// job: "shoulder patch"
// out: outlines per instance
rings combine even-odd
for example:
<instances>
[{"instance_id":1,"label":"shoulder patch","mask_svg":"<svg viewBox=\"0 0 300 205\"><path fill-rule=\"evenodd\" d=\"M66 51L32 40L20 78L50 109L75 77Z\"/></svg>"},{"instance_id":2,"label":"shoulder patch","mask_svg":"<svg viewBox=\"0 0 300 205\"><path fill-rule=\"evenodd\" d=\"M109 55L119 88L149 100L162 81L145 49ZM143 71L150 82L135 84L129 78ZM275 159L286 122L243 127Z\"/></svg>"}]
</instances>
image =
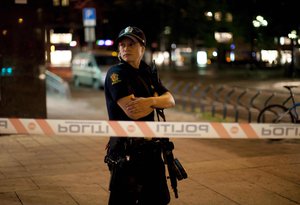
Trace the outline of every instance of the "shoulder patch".
<instances>
[{"instance_id":1,"label":"shoulder patch","mask_svg":"<svg viewBox=\"0 0 300 205\"><path fill-rule=\"evenodd\" d=\"M116 73L112 73L110 77L112 82L112 86L113 85L122 81L119 79L119 75Z\"/></svg>"}]
</instances>

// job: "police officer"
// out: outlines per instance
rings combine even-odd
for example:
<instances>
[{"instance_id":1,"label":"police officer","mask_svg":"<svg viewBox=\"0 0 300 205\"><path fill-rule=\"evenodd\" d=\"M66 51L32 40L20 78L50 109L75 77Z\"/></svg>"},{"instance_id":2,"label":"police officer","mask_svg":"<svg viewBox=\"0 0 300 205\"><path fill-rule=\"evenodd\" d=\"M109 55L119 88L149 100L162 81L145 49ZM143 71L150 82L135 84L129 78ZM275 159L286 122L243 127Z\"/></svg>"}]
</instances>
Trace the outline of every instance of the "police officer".
<instances>
[{"instance_id":1,"label":"police officer","mask_svg":"<svg viewBox=\"0 0 300 205\"><path fill-rule=\"evenodd\" d=\"M146 39L143 31L136 27L128 26L119 33L116 43L118 47L120 63L110 68L107 74L105 82L105 92L106 102L109 120L124 121L154 121L155 117L154 110L157 108L163 109L175 106L175 102L171 93L161 83L154 80L151 75L151 68L142 59L145 51ZM169 203L170 197L165 172L165 167L162 159L160 143L154 139L142 138L118 137L111 137L108 143L105 161L108 165L111 172L110 187L109 205L131 205L135 204L142 205L165 205Z\"/></svg>"}]
</instances>

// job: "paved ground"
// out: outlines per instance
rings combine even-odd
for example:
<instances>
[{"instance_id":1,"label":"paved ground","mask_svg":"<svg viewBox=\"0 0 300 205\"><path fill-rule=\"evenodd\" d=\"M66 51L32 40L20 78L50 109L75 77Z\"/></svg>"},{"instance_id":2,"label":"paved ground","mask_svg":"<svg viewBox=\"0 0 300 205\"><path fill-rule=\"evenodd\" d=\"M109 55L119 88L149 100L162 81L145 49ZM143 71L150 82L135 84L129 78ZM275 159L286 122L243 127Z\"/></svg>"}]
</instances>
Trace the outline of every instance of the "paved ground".
<instances>
[{"instance_id":1,"label":"paved ground","mask_svg":"<svg viewBox=\"0 0 300 205\"><path fill-rule=\"evenodd\" d=\"M300 204L300 141L292 140L273 141L263 140L222 140L174 139L176 148L174 153L181 161L189 175L188 179L179 182L178 186L179 192L179 199L172 198L171 205L232 205L236 204L245 205L287 205ZM103 161L105 144L109 138L60 136L51 137L41 136L10 135L12 136L0 136L0 205L103 205L107 204L109 173ZM82 91L89 100L87 101L74 94L71 100L50 97L47 99L48 113L48 118L106 119L105 105L100 99L103 93L99 90L99 96L82 89ZM193 121L200 120L199 116L194 116L174 110L167 111L168 121Z\"/></svg>"}]
</instances>

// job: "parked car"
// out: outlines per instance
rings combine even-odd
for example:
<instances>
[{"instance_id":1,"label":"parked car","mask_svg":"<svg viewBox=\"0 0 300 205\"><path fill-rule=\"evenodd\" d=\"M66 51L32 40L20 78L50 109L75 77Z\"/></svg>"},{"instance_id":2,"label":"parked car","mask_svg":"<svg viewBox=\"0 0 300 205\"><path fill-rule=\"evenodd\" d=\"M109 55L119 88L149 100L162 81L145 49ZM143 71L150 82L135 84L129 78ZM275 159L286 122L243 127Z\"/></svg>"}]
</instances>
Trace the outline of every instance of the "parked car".
<instances>
[{"instance_id":1,"label":"parked car","mask_svg":"<svg viewBox=\"0 0 300 205\"><path fill-rule=\"evenodd\" d=\"M93 87L95 89L103 88L104 84L105 77L108 69L113 65L118 63L117 53L110 51L93 51L89 52L82 52L75 55L72 61L72 66L71 64L72 72L72 78L75 86L85 85Z\"/></svg>"}]
</instances>

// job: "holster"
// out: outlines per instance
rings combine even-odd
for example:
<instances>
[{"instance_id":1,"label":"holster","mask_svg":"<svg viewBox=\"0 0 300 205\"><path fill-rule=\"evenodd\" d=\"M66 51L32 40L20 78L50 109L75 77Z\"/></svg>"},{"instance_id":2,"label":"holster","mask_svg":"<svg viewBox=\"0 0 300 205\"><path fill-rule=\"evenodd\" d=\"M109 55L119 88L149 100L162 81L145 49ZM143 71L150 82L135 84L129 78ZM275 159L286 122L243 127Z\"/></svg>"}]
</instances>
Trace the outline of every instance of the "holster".
<instances>
[{"instance_id":1,"label":"holster","mask_svg":"<svg viewBox=\"0 0 300 205\"><path fill-rule=\"evenodd\" d=\"M187 178L187 174L185 170L180 162L176 157L174 160L174 161L176 176L177 179L180 180L185 179Z\"/></svg>"}]
</instances>

